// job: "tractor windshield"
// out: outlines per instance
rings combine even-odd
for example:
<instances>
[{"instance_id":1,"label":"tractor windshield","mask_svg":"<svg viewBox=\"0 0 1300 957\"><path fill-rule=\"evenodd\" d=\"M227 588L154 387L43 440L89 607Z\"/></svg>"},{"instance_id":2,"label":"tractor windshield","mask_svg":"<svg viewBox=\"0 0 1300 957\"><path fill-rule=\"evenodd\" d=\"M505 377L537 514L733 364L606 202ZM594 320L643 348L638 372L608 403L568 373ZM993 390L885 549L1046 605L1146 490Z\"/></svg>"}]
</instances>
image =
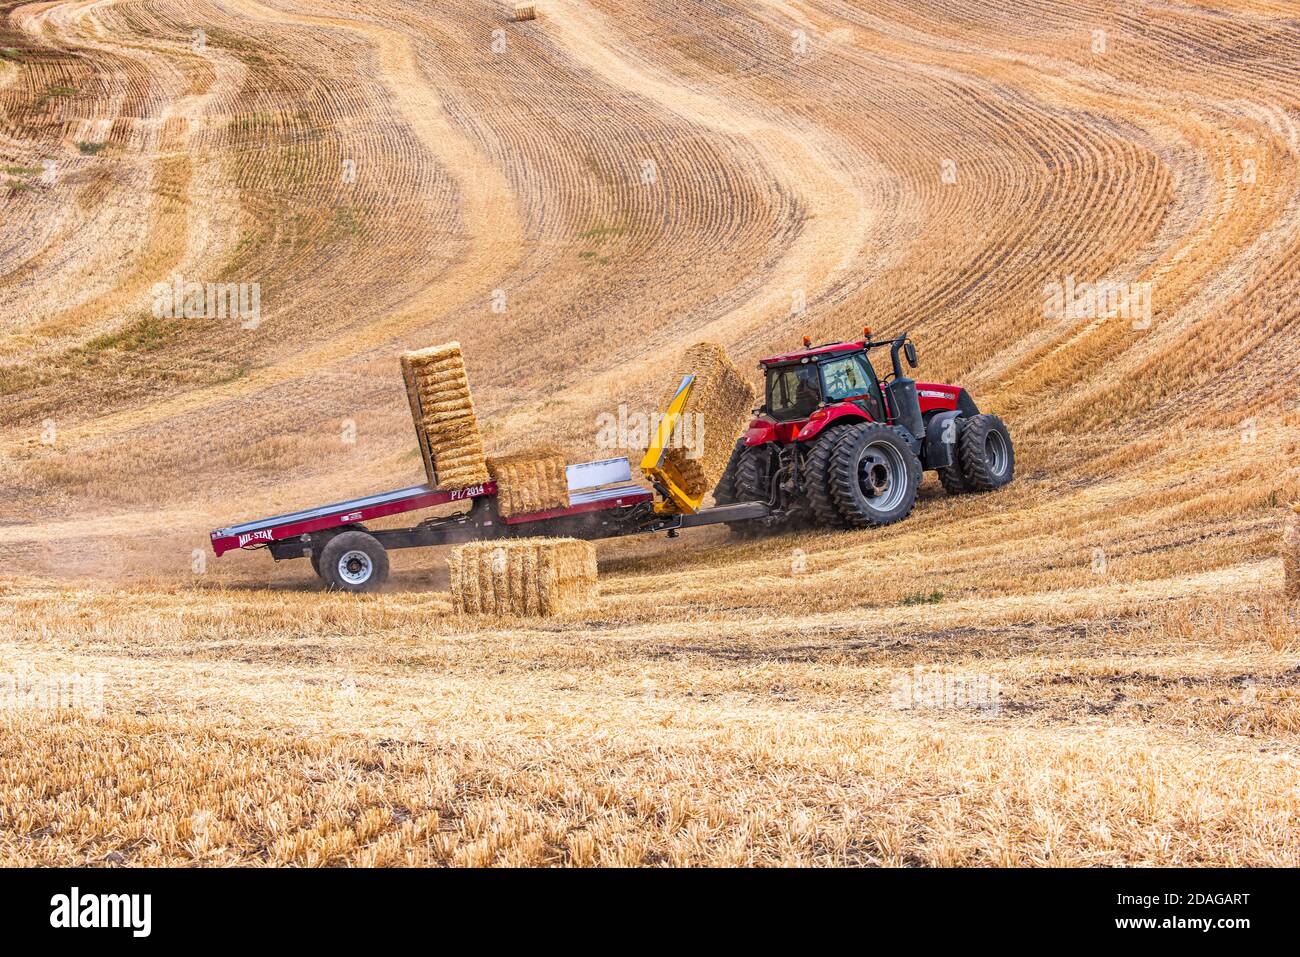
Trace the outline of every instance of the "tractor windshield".
<instances>
[{"instance_id":1,"label":"tractor windshield","mask_svg":"<svg viewBox=\"0 0 1300 957\"><path fill-rule=\"evenodd\" d=\"M767 385L767 411L776 420L806 419L818 406L821 400L820 380L816 366L803 364L777 367L768 370Z\"/></svg>"},{"instance_id":2,"label":"tractor windshield","mask_svg":"<svg viewBox=\"0 0 1300 957\"><path fill-rule=\"evenodd\" d=\"M835 401L867 395L871 392L873 384L861 356L853 356L832 360L822 364L822 373L825 384L825 394L827 401Z\"/></svg>"}]
</instances>

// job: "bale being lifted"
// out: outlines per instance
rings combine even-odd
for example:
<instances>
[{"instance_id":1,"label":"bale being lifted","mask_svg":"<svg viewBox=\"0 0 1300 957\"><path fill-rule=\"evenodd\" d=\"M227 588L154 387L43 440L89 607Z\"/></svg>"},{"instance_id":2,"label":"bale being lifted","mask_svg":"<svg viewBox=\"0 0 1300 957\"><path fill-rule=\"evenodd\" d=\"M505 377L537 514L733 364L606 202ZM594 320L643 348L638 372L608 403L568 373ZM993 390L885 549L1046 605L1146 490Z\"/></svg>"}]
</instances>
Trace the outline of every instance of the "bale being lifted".
<instances>
[{"instance_id":1,"label":"bale being lifted","mask_svg":"<svg viewBox=\"0 0 1300 957\"><path fill-rule=\"evenodd\" d=\"M487 482L488 476L482 439L478 426L461 349L457 341L405 353L401 356L401 366L428 481L431 486L441 488L463 488Z\"/></svg>"},{"instance_id":2,"label":"bale being lifted","mask_svg":"<svg viewBox=\"0 0 1300 957\"><path fill-rule=\"evenodd\" d=\"M525 538L466 543L453 549L448 559L453 607L460 613L527 616L546 616L582 609L595 598L597 571L594 544L572 539Z\"/></svg>"},{"instance_id":3,"label":"bale being lifted","mask_svg":"<svg viewBox=\"0 0 1300 957\"><path fill-rule=\"evenodd\" d=\"M488 473L497 484L497 506L502 517L566 508L570 505L565 456L553 447L539 447L501 456L488 457L487 462Z\"/></svg>"},{"instance_id":4,"label":"bale being lifted","mask_svg":"<svg viewBox=\"0 0 1300 957\"><path fill-rule=\"evenodd\" d=\"M1300 502L1292 505L1285 525L1282 542L1282 554L1284 570L1284 592L1286 597L1293 601L1300 601Z\"/></svg>"},{"instance_id":5,"label":"bale being lifted","mask_svg":"<svg viewBox=\"0 0 1300 957\"><path fill-rule=\"evenodd\" d=\"M701 497L714 488L723 475L736 439L746 423L755 400L755 391L731 361L722 346L711 342L702 342L688 349L679 363L661 407L666 409L676 394L684 375L693 375L695 379L683 412L683 420L670 441L664 457L664 464L674 470L681 479L683 490L693 497Z\"/></svg>"}]
</instances>

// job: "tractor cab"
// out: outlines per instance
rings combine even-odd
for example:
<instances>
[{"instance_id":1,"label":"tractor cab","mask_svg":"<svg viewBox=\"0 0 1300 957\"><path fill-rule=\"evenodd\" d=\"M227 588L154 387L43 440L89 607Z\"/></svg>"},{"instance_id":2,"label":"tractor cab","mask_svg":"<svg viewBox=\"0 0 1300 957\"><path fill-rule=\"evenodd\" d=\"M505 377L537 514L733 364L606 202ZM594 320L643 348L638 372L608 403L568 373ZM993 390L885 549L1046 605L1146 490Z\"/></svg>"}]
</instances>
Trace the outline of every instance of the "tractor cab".
<instances>
[{"instance_id":1,"label":"tractor cab","mask_svg":"<svg viewBox=\"0 0 1300 957\"><path fill-rule=\"evenodd\" d=\"M810 427L816 422L847 415L906 428L917 441L924 436L923 418L915 381L903 374L902 359L914 368L917 363L915 347L906 334L892 339L873 340L870 329L864 329L863 340L814 346L806 336L803 350L760 360L766 376L766 400L761 412L783 433L782 425L809 423L788 437L800 440L811 438L819 429ZM871 349L889 347L893 369L883 387L868 354Z\"/></svg>"},{"instance_id":2,"label":"tractor cab","mask_svg":"<svg viewBox=\"0 0 1300 957\"><path fill-rule=\"evenodd\" d=\"M842 403L853 403L874 421L884 421L885 413L880 384L863 347L859 344L846 344L846 348L803 355L783 361L768 361L763 365L767 374L765 412L779 423L807 420L820 409Z\"/></svg>"}]
</instances>

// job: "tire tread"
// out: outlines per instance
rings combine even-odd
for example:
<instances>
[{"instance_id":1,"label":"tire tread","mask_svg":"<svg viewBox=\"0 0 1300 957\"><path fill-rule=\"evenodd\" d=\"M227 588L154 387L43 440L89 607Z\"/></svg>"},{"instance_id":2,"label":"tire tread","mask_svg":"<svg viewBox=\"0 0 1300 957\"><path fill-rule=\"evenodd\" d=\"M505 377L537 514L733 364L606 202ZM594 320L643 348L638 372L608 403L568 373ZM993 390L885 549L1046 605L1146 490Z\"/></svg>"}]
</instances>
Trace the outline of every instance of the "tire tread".
<instances>
[{"instance_id":1,"label":"tire tread","mask_svg":"<svg viewBox=\"0 0 1300 957\"><path fill-rule=\"evenodd\" d=\"M1007 484L1014 473L1014 453L1009 434L1005 426L997 416L982 412L966 421L959 437L959 457L966 486L970 491L981 492L992 491ZM1011 458L1008 477L1000 482L992 474L986 453L988 433L996 429L1001 431L1007 443L1008 454Z\"/></svg>"},{"instance_id":2,"label":"tire tread","mask_svg":"<svg viewBox=\"0 0 1300 957\"><path fill-rule=\"evenodd\" d=\"M901 428L875 423L848 428L844 437L837 442L831 455L830 476L831 496L840 512L853 527L862 528L876 527L900 521L908 516L914 506L921 476L920 463L908 444L905 432ZM893 433L906 451L906 462L912 489L906 508L901 514L887 521L858 509L856 502L855 487L857 482L855 452L868 433L877 431Z\"/></svg>"}]
</instances>

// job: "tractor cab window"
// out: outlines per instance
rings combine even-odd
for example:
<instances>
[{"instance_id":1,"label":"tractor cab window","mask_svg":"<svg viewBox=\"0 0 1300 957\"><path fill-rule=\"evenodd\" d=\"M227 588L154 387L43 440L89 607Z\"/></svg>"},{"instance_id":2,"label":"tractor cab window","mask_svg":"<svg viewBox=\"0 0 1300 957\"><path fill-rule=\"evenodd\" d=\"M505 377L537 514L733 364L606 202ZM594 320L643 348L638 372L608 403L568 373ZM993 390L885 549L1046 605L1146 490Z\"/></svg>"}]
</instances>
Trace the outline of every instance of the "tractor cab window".
<instances>
[{"instance_id":1,"label":"tractor cab window","mask_svg":"<svg viewBox=\"0 0 1300 957\"><path fill-rule=\"evenodd\" d=\"M817 408L821 400L821 393L817 367L803 364L772 368L768 373L767 411L772 417L781 420L805 419Z\"/></svg>"},{"instance_id":2,"label":"tractor cab window","mask_svg":"<svg viewBox=\"0 0 1300 957\"><path fill-rule=\"evenodd\" d=\"M879 385L873 369L865 358L859 354L831 360L822 364L821 368L826 402L834 402L849 399L859 399L866 402L873 417L879 420L881 410Z\"/></svg>"},{"instance_id":3,"label":"tractor cab window","mask_svg":"<svg viewBox=\"0 0 1300 957\"><path fill-rule=\"evenodd\" d=\"M869 391L867 376L856 356L829 361L823 364L822 371L825 387L825 396L828 401L836 401L865 394Z\"/></svg>"}]
</instances>

